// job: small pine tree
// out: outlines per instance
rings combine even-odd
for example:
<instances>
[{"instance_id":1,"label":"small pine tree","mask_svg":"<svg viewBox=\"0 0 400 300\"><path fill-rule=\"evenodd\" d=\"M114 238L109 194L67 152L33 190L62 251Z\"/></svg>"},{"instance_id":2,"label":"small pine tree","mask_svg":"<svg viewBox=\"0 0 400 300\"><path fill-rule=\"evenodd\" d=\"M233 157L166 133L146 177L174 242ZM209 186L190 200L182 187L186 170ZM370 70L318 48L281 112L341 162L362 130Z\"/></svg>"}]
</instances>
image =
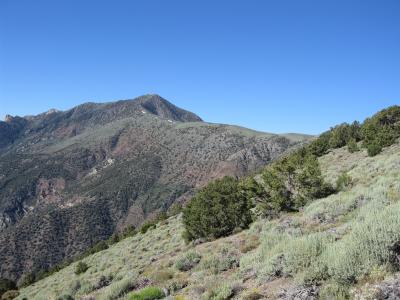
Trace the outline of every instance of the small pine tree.
<instances>
[{"instance_id":1,"label":"small pine tree","mask_svg":"<svg viewBox=\"0 0 400 300\"><path fill-rule=\"evenodd\" d=\"M330 148L330 140L332 135L331 131L327 131L327 132L322 133L319 137L310 143L307 148L310 153L318 157L319 157L327 153Z\"/></svg>"},{"instance_id":2,"label":"small pine tree","mask_svg":"<svg viewBox=\"0 0 400 300\"><path fill-rule=\"evenodd\" d=\"M363 147L367 148L368 153L370 156L374 156L378 154L382 151L382 148L387 147L393 144L400 136L400 106L393 106L379 112L372 117L367 119L363 124L361 128L361 134L363 141Z\"/></svg>"},{"instance_id":3,"label":"small pine tree","mask_svg":"<svg viewBox=\"0 0 400 300\"><path fill-rule=\"evenodd\" d=\"M168 219L168 217L167 213L163 211L163 212L158 213L154 220L154 223L158 223L162 221L164 221Z\"/></svg>"},{"instance_id":4,"label":"small pine tree","mask_svg":"<svg viewBox=\"0 0 400 300\"><path fill-rule=\"evenodd\" d=\"M381 146L375 141L374 141L367 145L367 147L368 155L372 157L378 155L382 150L382 146Z\"/></svg>"},{"instance_id":5,"label":"small pine tree","mask_svg":"<svg viewBox=\"0 0 400 300\"><path fill-rule=\"evenodd\" d=\"M122 237L124 238L131 237L137 234L137 233L136 229L134 225L130 225L125 228L124 229L122 233Z\"/></svg>"},{"instance_id":6,"label":"small pine tree","mask_svg":"<svg viewBox=\"0 0 400 300\"><path fill-rule=\"evenodd\" d=\"M114 233L109 239L108 242L111 246L112 245L119 242L121 239L120 235L118 233Z\"/></svg>"},{"instance_id":7,"label":"small pine tree","mask_svg":"<svg viewBox=\"0 0 400 300\"><path fill-rule=\"evenodd\" d=\"M352 128L349 124L345 123L342 124L337 126L331 129L331 137L329 142L330 148L339 148L345 146L350 138L351 138Z\"/></svg>"},{"instance_id":8,"label":"small pine tree","mask_svg":"<svg viewBox=\"0 0 400 300\"><path fill-rule=\"evenodd\" d=\"M100 241L100 242L96 244L96 245L92 247L91 252L90 250L91 254L92 254L108 249L109 246L108 245L105 241Z\"/></svg>"},{"instance_id":9,"label":"small pine tree","mask_svg":"<svg viewBox=\"0 0 400 300\"><path fill-rule=\"evenodd\" d=\"M79 262L78 263L75 268L75 274L78 275L86 272L89 268L87 264L81 261Z\"/></svg>"},{"instance_id":10,"label":"small pine tree","mask_svg":"<svg viewBox=\"0 0 400 300\"><path fill-rule=\"evenodd\" d=\"M359 150L356 140L353 138L351 138L348 142L347 147L349 152L352 153L359 151Z\"/></svg>"},{"instance_id":11,"label":"small pine tree","mask_svg":"<svg viewBox=\"0 0 400 300\"><path fill-rule=\"evenodd\" d=\"M316 156L311 153L309 148L302 148L296 152L272 164L263 172L262 177L266 195L261 204L257 206L264 216L269 217L275 216L281 211L294 211L305 205L309 201L317 198L321 198L333 193L333 187L324 182Z\"/></svg>"},{"instance_id":12,"label":"small pine tree","mask_svg":"<svg viewBox=\"0 0 400 300\"><path fill-rule=\"evenodd\" d=\"M200 238L218 238L232 234L235 230L247 228L252 221L251 204L244 193L240 189L238 180L231 177L225 177L222 179L216 180L199 191L189 202L184 209L183 214L183 222L186 229L184 235L185 239L189 241Z\"/></svg>"},{"instance_id":13,"label":"small pine tree","mask_svg":"<svg viewBox=\"0 0 400 300\"><path fill-rule=\"evenodd\" d=\"M156 223L153 221L148 221L146 222L141 226L140 231L143 235L144 234L148 231L156 228Z\"/></svg>"},{"instance_id":14,"label":"small pine tree","mask_svg":"<svg viewBox=\"0 0 400 300\"><path fill-rule=\"evenodd\" d=\"M338 178L336 182L336 189L337 191L341 191L352 185L352 179L350 175L349 175L345 172L343 172Z\"/></svg>"}]
</instances>

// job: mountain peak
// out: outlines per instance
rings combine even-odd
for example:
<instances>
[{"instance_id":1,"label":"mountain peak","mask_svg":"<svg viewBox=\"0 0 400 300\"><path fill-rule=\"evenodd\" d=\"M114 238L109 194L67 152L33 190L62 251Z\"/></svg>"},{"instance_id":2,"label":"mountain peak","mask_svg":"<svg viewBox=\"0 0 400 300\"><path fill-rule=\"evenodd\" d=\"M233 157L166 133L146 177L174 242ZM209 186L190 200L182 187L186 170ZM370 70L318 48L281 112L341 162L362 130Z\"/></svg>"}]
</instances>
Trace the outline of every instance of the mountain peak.
<instances>
[{"instance_id":1,"label":"mountain peak","mask_svg":"<svg viewBox=\"0 0 400 300\"><path fill-rule=\"evenodd\" d=\"M11 116L12 115L7 114L4 119L4 121L8 123L11 122L13 122L11 121L15 118Z\"/></svg>"},{"instance_id":2,"label":"mountain peak","mask_svg":"<svg viewBox=\"0 0 400 300\"><path fill-rule=\"evenodd\" d=\"M180 108L171 103L167 100L156 94L148 94L134 99L134 102L141 106L145 111L163 118L169 119L177 121L188 122L198 122L203 120L200 117L193 113Z\"/></svg>"}]
</instances>

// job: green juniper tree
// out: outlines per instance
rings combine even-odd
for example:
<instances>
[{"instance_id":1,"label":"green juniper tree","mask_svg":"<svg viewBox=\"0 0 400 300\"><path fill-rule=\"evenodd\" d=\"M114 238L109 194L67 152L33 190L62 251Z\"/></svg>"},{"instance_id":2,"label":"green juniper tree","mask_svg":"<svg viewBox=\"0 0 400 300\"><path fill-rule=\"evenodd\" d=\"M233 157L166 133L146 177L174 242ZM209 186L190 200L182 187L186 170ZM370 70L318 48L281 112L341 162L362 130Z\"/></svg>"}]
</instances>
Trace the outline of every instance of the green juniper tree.
<instances>
[{"instance_id":1,"label":"green juniper tree","mask_svg":"<svg viewBox=\"0 0 400 300\"><path fill-rule=\"evenodd\" d=\"M251 209L251 203L239 186L239 181L231 177L226 177L212 182L198 192L189 202L183 210L183 220L186 230L184 236L187 241L193 240L199 238L217 238L231 234L237 229L242 229L247 228L252 221Z\"/></svg>"}]
</instances>

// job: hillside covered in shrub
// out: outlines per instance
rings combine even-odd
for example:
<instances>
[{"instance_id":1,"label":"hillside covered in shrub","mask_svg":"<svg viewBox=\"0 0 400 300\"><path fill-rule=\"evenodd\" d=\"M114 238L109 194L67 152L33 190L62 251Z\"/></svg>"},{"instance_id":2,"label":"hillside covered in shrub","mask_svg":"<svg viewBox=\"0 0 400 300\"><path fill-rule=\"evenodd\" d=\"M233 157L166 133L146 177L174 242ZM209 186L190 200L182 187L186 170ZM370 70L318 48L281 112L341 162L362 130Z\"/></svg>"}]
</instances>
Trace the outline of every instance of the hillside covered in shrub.
<instances>
[{"instance_id":1,"label":"hillside covered in shrub","mask_svg":"<svg viewBox=\"0 0 400 300\"><path fill-rule=\"evenodd\" d=\"M135 99L106 103L86 103L65 111L52 110L36 116L16 117L8 116L4 122L0 120L0 277L17 281L42 278L44 272L51 272L66 260L76 258L103 241L131 226L138 227L161 212L165 212L174 202L183 202L192 196L196 188L203 186L213 179L225 176L243 176L260 168L298 144L302 140L307 140L309 136L286 136L258 132L236 126L206 123L197 115L179 108L157 95L145 95Z\"/></svg>"},{"instance_id":2,"label":"hillside covered in shrub","mask_svg":"<svg viewBox=\"0 0 400 300\"><path fill-rule=\"evenodd\" d=\"M72 263L68 266L41 280L20 290L18 299L159 299L167 297L178 300L185 299L246 299L398 299L400 283L400 144L398 138L398 107L393 107L379 113L361 124L343 125L346 130L335 127L309 144L277 160L255 175L238 179L230 177L217 180L200 189L184 208L174 207L174 212L145 225L143 230L131 232L118 242ZM372 155L368 146L374 143L368 137L369 130L375 131L374 141L388 141L379 152ZM358 132L362 135L358 139L353 135L345 142L336 143L350 127L349 132Z\"/></svg>"}]
</instances>

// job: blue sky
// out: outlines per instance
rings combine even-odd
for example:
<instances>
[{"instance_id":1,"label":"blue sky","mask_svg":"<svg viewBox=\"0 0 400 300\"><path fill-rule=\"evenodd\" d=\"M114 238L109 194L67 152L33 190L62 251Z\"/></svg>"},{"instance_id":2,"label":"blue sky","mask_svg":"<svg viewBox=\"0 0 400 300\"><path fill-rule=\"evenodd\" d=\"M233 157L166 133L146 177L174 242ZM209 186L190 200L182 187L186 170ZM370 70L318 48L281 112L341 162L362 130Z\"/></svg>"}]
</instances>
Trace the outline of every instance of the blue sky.
<instances>
[{"instance_id":1,"label":"blue sky","mask_svg":"<svg viewBox=\"0 0 400 300\"><path fill-rule=\"evenodd\" d=\"M197 113L207 121L235 124L270 132L291 132L318 133L342 121L361 120L382 108L400 102L400 0L305 0L247 1L225 0L180 1L170 0L117 0L113 1L89 0L0 0L0 114L24 115L40 113L51 108L66 109L87 101L99 102L131 98L148 93L157 93L177 105Z\"/></svg>"}]
</instances>

